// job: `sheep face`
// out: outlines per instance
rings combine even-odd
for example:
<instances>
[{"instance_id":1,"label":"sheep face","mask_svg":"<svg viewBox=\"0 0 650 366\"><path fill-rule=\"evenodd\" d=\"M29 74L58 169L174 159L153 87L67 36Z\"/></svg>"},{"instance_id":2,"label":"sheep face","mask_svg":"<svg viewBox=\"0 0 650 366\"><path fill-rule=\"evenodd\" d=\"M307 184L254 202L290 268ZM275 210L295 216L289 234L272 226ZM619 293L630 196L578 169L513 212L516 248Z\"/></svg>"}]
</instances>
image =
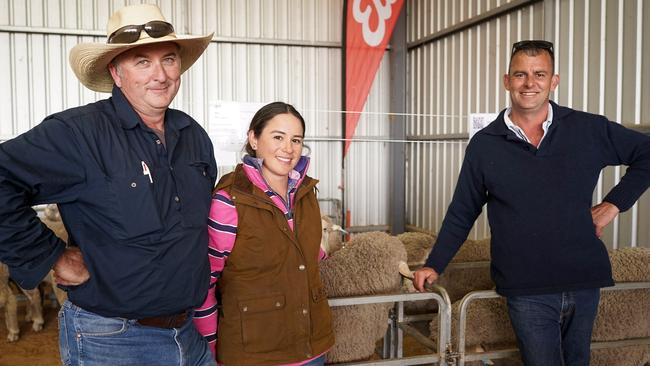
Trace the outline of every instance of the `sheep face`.
<instances>
[{"instance_id":1,"label":"sheep face","mask_svg":"<svg viewBox=\"0 0 650 366\"><path fill-rule=\"evenodd\" d=\"M324 215L321 217L322 231L322 235L320 245L323 250L329 257L333 253L340 249L344 246L341 236L341 233L347 233L340 226L335 224L328 216Z\"/></svg>"}]
</instances>

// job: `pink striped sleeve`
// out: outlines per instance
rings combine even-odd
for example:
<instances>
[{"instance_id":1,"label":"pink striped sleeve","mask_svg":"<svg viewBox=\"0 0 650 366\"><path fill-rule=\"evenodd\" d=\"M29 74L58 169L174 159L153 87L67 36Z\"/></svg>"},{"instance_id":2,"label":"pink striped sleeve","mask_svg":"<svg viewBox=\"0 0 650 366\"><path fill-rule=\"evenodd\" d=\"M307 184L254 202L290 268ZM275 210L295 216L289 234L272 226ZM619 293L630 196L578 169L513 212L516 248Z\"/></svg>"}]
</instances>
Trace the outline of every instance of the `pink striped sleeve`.
<instances>
[{"instance_id":1,"label":"pink striped sleeve","mask_svg":"<svg viewBox=\"0 0 650 366\"><path fill-rule=\"evenodd\" d=\"M328 258L328 256L326 252L324 251L322 247L320 247L319 250L318 260L319 262L323 260Z\"/></svg>"},{"instance_id":2,"label":"pink striped sleeve","mask_svg":"<svg viewBox=\"0 0 650 366\"><path fill-rule=\"evenodd\" d=\"M209 243L208 253L211 272L210 286L206 300L200 307L195 310L194 323L199 333L203 335L208 342L211 349L216 357L217 327L218 318L217 309L217 302L215 292L216 284L220 277L224 267L225 263L233 248L236 236L238 223L237 218L237 211L227 192L220 190L213 197L208 219L208 229Z\"/></svg>"}]
</instances>

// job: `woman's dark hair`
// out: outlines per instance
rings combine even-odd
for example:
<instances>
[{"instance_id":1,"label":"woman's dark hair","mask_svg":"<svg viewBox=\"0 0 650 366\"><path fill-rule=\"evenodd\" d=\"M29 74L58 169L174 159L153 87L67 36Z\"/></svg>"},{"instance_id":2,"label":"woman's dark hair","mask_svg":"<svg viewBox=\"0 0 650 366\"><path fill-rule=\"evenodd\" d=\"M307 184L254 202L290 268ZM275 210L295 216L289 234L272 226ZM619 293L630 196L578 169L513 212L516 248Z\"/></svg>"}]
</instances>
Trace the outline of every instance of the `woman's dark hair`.
<instances>
[{"instance_id":1,"label":"woman's dark hair","mask_svg":"<svg viewBox=\"0 0 650 366\"><path fill-rule=\"evenodd\" d=\"M299 112L291 105L283 102L273 102L260 108L253 117L249 126L248 131L253 131L255 137L259 137L269 121L276 116L282 114L291 114L299 120L302 126L304 136L305 130L305 123L303 118ZM251 156L256 157L256 153L253 149L248 141L247 141L244 147L245 151Z\"/></svg>"}]
</instances>

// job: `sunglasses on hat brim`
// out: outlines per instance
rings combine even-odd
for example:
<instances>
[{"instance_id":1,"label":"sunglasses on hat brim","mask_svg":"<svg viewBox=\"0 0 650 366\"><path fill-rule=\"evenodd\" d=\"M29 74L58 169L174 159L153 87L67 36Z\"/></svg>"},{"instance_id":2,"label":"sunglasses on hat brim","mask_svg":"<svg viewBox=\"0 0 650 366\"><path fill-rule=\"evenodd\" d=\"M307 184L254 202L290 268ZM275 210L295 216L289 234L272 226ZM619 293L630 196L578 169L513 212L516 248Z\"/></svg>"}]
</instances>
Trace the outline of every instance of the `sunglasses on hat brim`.
<instances>
[{"instance_id":1,"label":"sunglasses on hat brim","mask_svg":"<svg viewBox=\"0 0 650 366\"><path fill-rule=\"evenodd\" d=\"M108 38L107 43L110 44L126 44L133 43L140 39L141 32L144 31L152 38L159 38L174 33L174 29L171 24L163 21L151 21L141 25L128 25L120 28L113 32Z\"/></svg>"},{"instance_id":2,"label":"sunglasses on hat brim","mask_svg":"<svg viewBox=\"0 0 650 366\"><path fill-rule=\"evenodd\" d=\"M517 52L522 50L533 49L541 49L546 50L552 55L554 54L553 43L548 41L542 40L523 40L525 41L520 41L513 44L512 49L511 55L513 55Z\"/></svg>"}]
</instances>

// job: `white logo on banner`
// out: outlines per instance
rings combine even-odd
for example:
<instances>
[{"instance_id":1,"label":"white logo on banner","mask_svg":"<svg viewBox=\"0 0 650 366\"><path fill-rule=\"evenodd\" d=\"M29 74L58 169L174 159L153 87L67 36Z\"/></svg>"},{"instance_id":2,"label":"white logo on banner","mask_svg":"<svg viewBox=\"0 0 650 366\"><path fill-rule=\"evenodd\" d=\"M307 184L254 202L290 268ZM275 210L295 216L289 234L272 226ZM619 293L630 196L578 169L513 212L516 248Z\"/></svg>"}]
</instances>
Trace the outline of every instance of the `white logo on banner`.
<instances>
[{"instance_id":1,"label":"white logo on banner","mask_svg":"<svg viewBox=\"0 0 650 366\"><path fill-rule=\"evenodd\" d=\"M369 20L372 12L371 6L367 6L362 12L360 8L361 0L354 0L353 7L353 16L355 20L362 25L362 32L364 41L371 47L379 46L384 37L386 25L385 27L385 21L391 17L392 9L392 4L398 0L388 0L386 4L384 5L381 0L373 0L374 7L377 13L379 19L377 28L374 32L370 28Z\"/></svg>"}]
</instances>

